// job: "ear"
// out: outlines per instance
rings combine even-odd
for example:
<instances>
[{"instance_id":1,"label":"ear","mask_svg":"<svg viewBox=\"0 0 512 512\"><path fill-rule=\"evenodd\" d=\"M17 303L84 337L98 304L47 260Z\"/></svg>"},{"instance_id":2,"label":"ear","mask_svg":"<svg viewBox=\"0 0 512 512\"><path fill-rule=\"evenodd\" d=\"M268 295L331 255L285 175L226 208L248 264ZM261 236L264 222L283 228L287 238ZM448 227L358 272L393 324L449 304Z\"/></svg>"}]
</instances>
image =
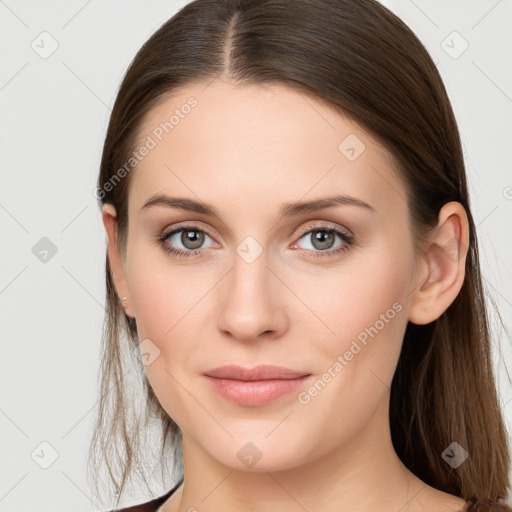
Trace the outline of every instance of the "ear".
<instances>
[{"instance_id":1,"label":"ear","mask_svg":"<svg viewBox=\"0 0 512 512\"><path fill-rule=\"evenodd\" d=\"M102 207L102 219L106 232L108 243L108 258L113 282L120 301L124 309L127 316L134 318L131 305L123 257L118 246L118 230L116 210L112 204L104 204ZM128 297L123 302L121 299L124 297Z\"/></svg>"},{"instance_id":2,"label":"ear","mask_svg":"<svg viewBox=\"0 0 512 512\"><path fill-rule=\"evenodd\" d=\"M408 314L410 322L420 325L427 324L437 319L450 305L459 293L465 278L465 265L469 242L469 227L465 208L458 202L449 202L442 207L438 216L438 223L429 242L429 246L422 258L417 275L421 276L420 281L416 283L411 295Z\"/></svg>"}]
</instances>

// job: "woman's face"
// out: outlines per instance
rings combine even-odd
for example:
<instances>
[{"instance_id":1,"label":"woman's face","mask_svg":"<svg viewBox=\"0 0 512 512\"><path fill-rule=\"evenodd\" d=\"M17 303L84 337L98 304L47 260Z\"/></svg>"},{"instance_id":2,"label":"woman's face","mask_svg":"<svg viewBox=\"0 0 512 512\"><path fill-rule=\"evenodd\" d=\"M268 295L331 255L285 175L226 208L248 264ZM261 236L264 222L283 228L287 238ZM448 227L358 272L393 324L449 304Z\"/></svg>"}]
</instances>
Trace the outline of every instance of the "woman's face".
<instances>
[{"instance_id":1,"label":"woman's face","mask_svg":"<svg viewBox=\"0 0 512 512\"><path fill-rule=\"evenodd\" d=\"M416 271L405 189L394 173L390 156L368 133L323 102L280 85L238 86L219 80L209 84L190 85L157 106L145 118L137 150L141 161L131 172L128 239L124 263L131 310L136 319L150 383L161 404L182 430L184 442L199 448L202 454L233 468L263 471L292 468L353 442L365 433L380 431L387 427L389 391L407 322L410 295L416 287ZM206 377L205 372L232 363L249 369L263 364L285 367L307 377L295 380L285 393L283 382L246 384ZM163 202L144 207L156 195L172 197L182 208L166 206ZM353 199L327 202L323 208L288 206L347 196ZM219 216L192 207L206 202ZM159 236L181 227L159 244ZM167 248L183 252L184 258L168 252ZM230 399L238 391L241 402Z\"/></svg>"}]
</instances>

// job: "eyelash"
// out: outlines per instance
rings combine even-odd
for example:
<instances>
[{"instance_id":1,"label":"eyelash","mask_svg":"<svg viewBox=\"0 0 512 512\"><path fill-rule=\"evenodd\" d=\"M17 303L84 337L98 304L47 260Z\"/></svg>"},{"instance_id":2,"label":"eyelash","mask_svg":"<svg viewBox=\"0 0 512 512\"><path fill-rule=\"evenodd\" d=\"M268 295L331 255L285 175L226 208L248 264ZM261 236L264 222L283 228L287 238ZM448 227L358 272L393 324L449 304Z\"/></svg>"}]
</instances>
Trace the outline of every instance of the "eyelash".
<instances>
[{"instance_id":1,"label":"eyelash","mask_svg":"<svg viewBox=\"0 0 512 512\"><path fill-rule=\"evenodd\" d=\"M300 234L298 240L311 233L317 231L336 234L341 238L344 243L335 249L327 250L320 250L298 249L300 250L313 253L312 258L318 258L333 257L338 254L348 250L355 242L355 236L347 232L331 226L322 225L310 228ZM193 231L203 233L209 236L207 232L194 225L187 225L176 226L172 230L166 231L157 237L156 241L162 248L165 252L179 258L185 258L192 257L201 253L205 249L186 250L176 249L165 241L173 234L183 231Z\"/></svg>"}]
</instances>

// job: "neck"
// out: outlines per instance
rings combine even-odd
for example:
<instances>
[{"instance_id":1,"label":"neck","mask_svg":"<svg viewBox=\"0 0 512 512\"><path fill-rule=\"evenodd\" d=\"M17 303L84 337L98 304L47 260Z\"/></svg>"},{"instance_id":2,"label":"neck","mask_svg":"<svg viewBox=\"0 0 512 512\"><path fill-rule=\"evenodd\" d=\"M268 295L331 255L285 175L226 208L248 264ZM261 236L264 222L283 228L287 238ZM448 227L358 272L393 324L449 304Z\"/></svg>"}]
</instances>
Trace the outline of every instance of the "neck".
<instances>
[{"instance_id":1,"label":"neck","mask_svg":"<svg viewBox=\"0 0 512 512\"><path fill-rule=\"evenodd\" d=\"M421 508L415 498L427 486L417 478L402 464L393 447L389 428L388 411L389 402L383 401L365 427L345 443L318 457L311 453L306 464L288 469L265 471L244 471L224 465L210 456L188 436L183 435L183 450L184 484L175 498L173 507L161 508L167 512L178 510L212 512L220 510L227 512L243 510L249 512L282 512L304 510L320 512L389 511L413 512Z\"/></svg>"}]
</instances>

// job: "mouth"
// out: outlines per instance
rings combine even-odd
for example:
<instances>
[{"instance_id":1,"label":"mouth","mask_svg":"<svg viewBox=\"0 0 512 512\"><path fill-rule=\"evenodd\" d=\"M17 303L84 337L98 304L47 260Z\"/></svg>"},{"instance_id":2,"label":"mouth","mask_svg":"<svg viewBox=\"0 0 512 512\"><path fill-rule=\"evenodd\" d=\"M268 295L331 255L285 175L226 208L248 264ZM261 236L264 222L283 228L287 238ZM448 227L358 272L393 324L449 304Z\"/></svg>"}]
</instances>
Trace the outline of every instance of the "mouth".
<instances>
[{"instance_id":1,"label":"mouth","mask_svg":"<svg viewBox=\"0 0 512 512\"><path fill-rule=\"evenodd\" d=\"M301 386L312 377L311 373L297 371L282 367L266 365L250 368L246 368L236 365L228 365L206 371L204 375L212 389L218 394L227 400L242 406L255 407L269 403L284 395L288 395Z\"/></svg>"}]
</instances>

